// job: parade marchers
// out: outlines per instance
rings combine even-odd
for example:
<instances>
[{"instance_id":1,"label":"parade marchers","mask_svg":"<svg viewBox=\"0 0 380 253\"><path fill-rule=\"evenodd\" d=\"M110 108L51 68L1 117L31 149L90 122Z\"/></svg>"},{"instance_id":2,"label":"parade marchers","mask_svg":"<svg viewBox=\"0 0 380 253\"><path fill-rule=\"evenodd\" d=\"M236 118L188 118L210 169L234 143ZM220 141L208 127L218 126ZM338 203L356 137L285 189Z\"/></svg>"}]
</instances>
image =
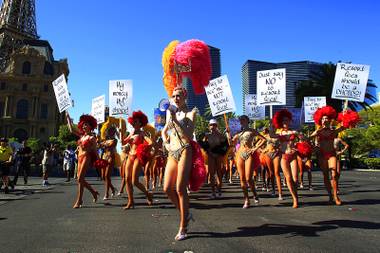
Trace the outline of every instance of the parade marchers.
<instances>
[{"instance_id":1,"label":"parade marchers","mask_svg":"<svg viewBox=\"0 0 380 253\"><path fill-rule=\"evenodd\" d=\"M157 181L179 212L180 216L179 229L174 239L178 241L187 239L189 222L195 220L190 210L189 192L198 190L207 181L211 187L211 200L222 196L222 181L225 176L232 182L233 169L239 178L243 196L243 209L249 208L251 203L248 190L252 190L254 203L259 204L259 197L256 191L256 183L261 172L264 190L272 188L272 196L276 196L275 181L277 185L279 201L283 200L282 182L288 187L293 203L293 208L299 208L298 187L303 188L303 170L307 169L309 177L309 189L313 190L310 171L312 166L311 157L314 152L324 176L324 182L328 195L328 201L337 205L343 204L338 195L338 182L340 170L339 157L347 148L347 144L343 150L339 148L338 134L345 129L355 127L359 120L358 114L349 110L344 110L339 114L330 106L319 108L314 115L316 130L308 136L289 128L293 115L285 109L276 112L269 127L261 133L251 127L249 118L245 114L239 117L241 128L233 137L228 126L225 135L221 132L215 119L209 120L209 133L198 133L201 139L195 141L196 108L191 110L186 106L187 90L181 86L183 76L191 77L194 93L203 92L211 77L210 53L207 44L198 40L191 40L181 43L173 40L163 52L164 84L172 103L166 111L166 123L161 132L149 127L147 115L140 111L136 111L127 119L133 130L128 134L122 119L115 120L109 116L98 137L94 132L97 127L97 121L92 115L82 115L76 129L67 113L68 130L78 137L76 153L70 146L64 152L64 163L63 168L69 181L72 168L77 167L75 174L78 184L78 193L73 208L80 209L83 204L84 187L91 192L94 202L98 201L99 193L85 179L86 173L94 167L105 185L103 201L107 201L114 196L123 194L125 187L128 194L128 201L123 209L134 208L133 185L143 192L149 206L153 205L153 190L157 188ZM9 145L7 139L2 138L0 149L0 166L5 194L16 185L18 174L23 170L25 185L30 170L31 150L24 143L17 150ZM57 154L57 146L47 145L43 151L43 157L41 161L44 186L48 185L48 175L54 162L54 154ZM116 167L120 168L122 182L119 193L111 181L112 170ZM14 180L8 180L12 162L16 170ZM123 146L121 155L116 151L117 137ZM145 187L138 179L143 171L145 175ZM337 121L341 124L335 128L331 122ZM280 167L285 178L281 180Z\"/></svg>"},{"instance_id":2,"label":"parade marchers","mask_svg":"<svg viewBox=\"0 0 380 253\"><path fill-rule=\"evenodd\" d=\"M83 203L83 189L87 188L92 193L94 202L98 200L99 193L87 183L84 177L87 170L95 167L105 183L104 202L116 195L116 188L112 186L111 175L113 169L120 168L120 174L123 180L118 195L122 195L126 187L129 199L124 209L134 208L133 185L139 188L147 197L148 206L153 204L153 191L162 186L169 198L181 213L180 230L174 239L181 240L186 239L188 224L193 218L189 208L189 183L191 170L197 170L193 162L194 150L191 145L194 128L194 117L196 110L189 111L184 102L186 91L182 88L173 91L174 104L180 108L175 112L168 112L167 126L160 132L143 131L148 120L143 112L135 112L127 121L135 128L132 133L120 132L124 130L117 125L110 124L107 130L106 139L102 140L100 136L96 136L92 131L97 121L90 115L81 116L78 130L74 129L69 119L69 126L72 131L77 133L79 138L76 153L71 146L63 151L63 168L69 182L70 176L76 166L75 176L78 181L78 196L73 208L80 208ZM328 194L328 201L340 206L343 202L338 198L339 157L348 147L347 143L342 150L338 144L338 134L344 127L334 129L331 125L331 120L337 118L337 113L329 106L317 110L315 121L321 126L308 137L287 128L292 116L288 111L279 111L274 117L273 126L260 133L249 127L249 118L244 115L240 117L242 131L231 137L228 131L224 134L219 131L217 121L213 119L209 122L209 132L204 134L199 143L203 150L201 159L204 163L207 173L206 181L211 186L210 199L216 199L222 196L223 177L231 183L233 173L239 178L243 194L243 208L250 208L250 198L248 194L248 187L252 190L254 203L258 204L257 181L261 175L263 191L272 189L272 196L276 196L274 178L276 178L279 201L283 200L282 183L288 187L292 198L294 208L299 207L297 188L303 188L303 180L300 172L306 169L309 173L312 168L312 151L315 153L324 176L324 181ZM6 138L0 138L0 147L1 175L5 194L16 187L18 173L24 172L24 183L27 184L30 163L36 159L25 142L17 149L13 148ZM46 145L42 151L41 169L43 175L42 184L47 185L47 176L54 163L54 157L59 153L55 145ZM116 132L121 133L123 146L121 155L115 150ZM146 185L141 184L139 180L142 171L145 171ZM9 179L11 168L14 168L14 180ZM309 178L309 189L312 190L311 176ZM279 167L282 171L285 179L281 179ZM110 188L113 194L108 194Z\"/></svg>"}]
</instances>

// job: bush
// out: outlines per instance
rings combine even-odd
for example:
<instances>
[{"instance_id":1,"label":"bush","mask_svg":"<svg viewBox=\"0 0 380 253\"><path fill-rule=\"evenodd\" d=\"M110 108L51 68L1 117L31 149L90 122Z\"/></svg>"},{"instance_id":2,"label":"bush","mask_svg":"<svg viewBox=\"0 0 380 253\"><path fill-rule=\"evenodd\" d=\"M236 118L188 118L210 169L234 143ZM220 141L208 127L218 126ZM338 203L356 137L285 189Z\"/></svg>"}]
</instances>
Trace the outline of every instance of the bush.
<instances>
[{"instance_id":1,"label":"bush","mask_svg":"<svg viewBox=\"0 0 380 253\"><path fill-rule=\"evenodd\" d=\"M365 158L364 161L365 165L370 169L380 169L380 158Z\"/></svg>"}]
</instances>

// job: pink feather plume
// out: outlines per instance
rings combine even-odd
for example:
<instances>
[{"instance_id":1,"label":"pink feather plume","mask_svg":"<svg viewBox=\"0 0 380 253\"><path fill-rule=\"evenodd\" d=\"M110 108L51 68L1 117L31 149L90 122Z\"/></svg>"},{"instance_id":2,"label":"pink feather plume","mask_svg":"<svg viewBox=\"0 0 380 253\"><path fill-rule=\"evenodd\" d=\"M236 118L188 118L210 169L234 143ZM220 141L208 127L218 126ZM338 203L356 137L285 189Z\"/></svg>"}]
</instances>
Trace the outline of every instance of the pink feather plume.
<instances>
[{"instance_id":1,"label":"pink feather plume","mask_svg":"<svg viewBox=\"0 0 380 253\"><path fill-rule=\"evenodd\" d=\"M196 39L192 39L177 45L175 51L175 61L179 64L188 66L191 62L191 72L184 72L180 73L179 79L179 83L181 83L183 77L187 77L191 79L195 95L196 94L204 94L204 87L207 86L211 77L211 62L209 48L204 42Z\"/></svg>"}]
</instances>

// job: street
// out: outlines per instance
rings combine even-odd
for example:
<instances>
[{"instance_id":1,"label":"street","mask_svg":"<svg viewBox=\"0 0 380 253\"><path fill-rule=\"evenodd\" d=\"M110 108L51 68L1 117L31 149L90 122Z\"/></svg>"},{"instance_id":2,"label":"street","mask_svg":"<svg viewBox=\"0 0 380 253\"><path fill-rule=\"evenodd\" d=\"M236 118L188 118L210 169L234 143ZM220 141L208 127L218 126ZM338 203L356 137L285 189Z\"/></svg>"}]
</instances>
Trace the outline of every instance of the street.
<instances>
[{"instance_id":1,"label":"street","mask_svg":"<svg viewBox=\"0 0 380 253\"><path fill-rule=\"evenodd\" d=\"M314 192L307 189L299 190L300 208L296 209L291 208L291 199L286 189L284 201L278 201L276 197L271 197L269 192L264 192L259 189L260 202L257 206L252 203L250 209L242 209L243 199L238 179L234 179L234 184L225 183L222 197L215 200L209 199L210 191L206 186L196 193L191 193L191 211L196 221L190 223L188 239L178 242L174 241L174 237L178 230L179 215L161 190L155 192L153 207L148 207L144 196L135 188L136 209L124 211L121 206L128 201L126 195L103 202L103 184L95 178L88 178L89 182L95 186L101 197L97 203L92 203L92 195L85 189L84 196L84 206L79 209L72 209L77 189L75 181L65 183L63 178L51 178L51 187L41 187L39 178L30 179L30 186L18 186L20 190L8 195L0 192L0 237L1 243L0 252L146 252L334 252L380 252L380 171L343 171L340 183L342 206L329 205L320 172L316 170L313 174L314 184ZM121 182L116 176L112 181L117 188Z\"/></svg>"}]
</instances>

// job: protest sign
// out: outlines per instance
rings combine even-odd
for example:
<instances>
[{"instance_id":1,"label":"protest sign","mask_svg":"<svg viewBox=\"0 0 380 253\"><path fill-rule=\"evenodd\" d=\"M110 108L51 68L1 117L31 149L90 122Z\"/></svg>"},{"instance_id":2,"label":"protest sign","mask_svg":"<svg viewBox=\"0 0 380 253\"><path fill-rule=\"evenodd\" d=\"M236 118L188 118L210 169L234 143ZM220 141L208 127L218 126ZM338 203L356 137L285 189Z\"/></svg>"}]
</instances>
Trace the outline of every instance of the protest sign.
<instances>
[{"instance_id":1,"label":"protest sign","mask_svg":"<svg viewBox=\"0 0 380 253\"><path fill-rule=\"evenodd\" d=\"M301 126L302 121L303 123L302 116L302 108L287 108L288 111L291 112L292 116L292 121L289 123L289 127L294 130L300 130Z\"/></svg>"},{"instance_id":2,"label":"protest sign","mask_svg":"<svg viewBox=\"0 0 380 253\"><path fill-rule=\"evenodd\" d=\"M104 122L105 120L105 95L103 95L92 99L92 106L91 115L96 119L98 124L100 124Z\"/></svg>"},{"instance_id":3,"label":"protest sign","mask_svg":"<svg viewBox=\"0 0 380 253\"><path fill-rule=\"evenodd\" d=\"M116 115L130 115L131 113L132 97L132 80L110 80L109 83L109 112L111 116Z\"/></svg>"},{"instance_id":4,"label":"protest sign","mask_svg":"<svg viewBox=\"0 0 380 253\"><path fill-rule=\"evenodd\" d=\"M233 98L231 89L226 75L221 76L221 77L214 79L209 82L208 86L205 87L206 94L209 102L212 114L214 117L220 115L230 112L234 112L236 110L235 103Z\"/></svg>"},{"instance_id":5,"label":"protest sign","mask_svg":"<svg viewBox=\"0 0 380 253\"><path fill-rule=\"evenodd\" d=\"M64 74L62 74L62 75L52 82L53 87L58 107L60 113L66 110L71 107L72 107L72 101L69 94Z\"/></svg>"},{"instance_id":6,"label":"protest sign","mask_svg":"<svg viewBox=\"0 0 380 253\"><path fill-rule=\"evenodd\" d=\"M313 117L314 114L317 109L321 107L326 106L326 97L322 96L318 97L304 97L304 109L305 119L305 123L310 123L314 122Z\"/></svg>"},{"instance_id":7,"label":"protest sign","mask_svg":"<svg viewBox=\"0 0 380 253\"><path fill-rule=\"evenodd\" d=\"M369 65L350 64L342 63L338 63L336 69L335 77L334 82L332 93L332 98L336 99L363 102L365 97L366 90L368 79L370 67Z\"/></svg>"},{"instance_id":8,"label":"protest sign","mask_svg":"<svg viewBox=\"0 0 380 253\"><path fill-rule=\"evenodd\" d=\"M286 69L282 69L276 69L260 71L257 71L257 101L258 105L286 105Z\"/></svg>"},{"instance_id":9,"label":"protest sign","mask_svg":"<svg viewBox=\"0 0 380 253\"><path fill-rule=\"evenodd\" d=\"M245 95L245 113L250 119L254 120L258 120L265 119L265 106L261 106L257 104L257 98L256 94L249 94Z\"/></svg>"},{"instance_id":10,"label":"protest sign","mask_svg":"<svg viewBox=\"0 0 380 253\"><path fill-rule=\"evenodd\" d=\"M161 109L159 108L155 108L154 111L154 125L157 131L158 131L162 130L166 122L166 111L159 110Z\"/></svg>"},{"instance_id":11,"label":"protest sign","mask_svg":"<svg viewBox=\"0 0 380 253\"><path fill-rule=\"evenodd\" d=\"M231 118L228 120L228 124L230 129L230 133L232 137L241 131L241 127L240 120L237 118Z\"/></svg>"}]
</instances>

